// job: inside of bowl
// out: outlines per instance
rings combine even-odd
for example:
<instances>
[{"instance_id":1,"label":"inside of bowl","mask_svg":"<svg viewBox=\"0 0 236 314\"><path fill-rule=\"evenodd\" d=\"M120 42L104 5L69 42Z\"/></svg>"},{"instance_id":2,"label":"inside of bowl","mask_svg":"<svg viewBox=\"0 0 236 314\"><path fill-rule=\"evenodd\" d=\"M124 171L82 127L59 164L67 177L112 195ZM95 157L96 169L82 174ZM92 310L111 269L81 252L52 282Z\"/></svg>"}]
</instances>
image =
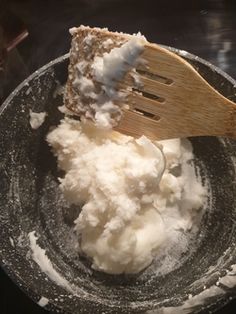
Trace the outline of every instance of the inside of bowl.
<instances>
[{"instance_id":1,"label":"inside of bowl","mask_svg":"<svg viewBox=\"0 0 236 314\"><path fill-rule=\"evenodd\" d=\"M235 230L236 206L235 169L236 144L233 140L211 137L191 138L195 157L194 162L208 188L207 209L202 220L199 231L189 243L189 249L177 259L167 271L159 272L160 263L168 263L167 259L156 261L144 271L136 275L117 276L109 275L93 270L88 260L77 252L75 248L76 239L73 230L73 221L78 215L80 208L68 204L64 199L59 188L57 163L45 140L46 135L52 126L57 125L63 116L58 110L58 106L62 105L62 96L58 91L66 81L68 61L66 55L43 68L23 83L10 97L2 108L0 118L0 230L1 244L0 255L3 266L10 275L34 300L39 301L42 296L49 300L47 308L70 313L161 313L182 313L182 309L193 313L210 306L216 306L217 302L231 295L233 284L227 285L227 273L235 263ZM191 56L186 56L209 82L225 95L236 101L232 82L207 64ZM47 273L48 268L42 267L32 255L29 236L33 231L39 254L46 254L55 272L54 277ZM33 130L29 123L29 109L38 112L47 111L46 120L39 129Z\"/></svg>"}]
</instances>

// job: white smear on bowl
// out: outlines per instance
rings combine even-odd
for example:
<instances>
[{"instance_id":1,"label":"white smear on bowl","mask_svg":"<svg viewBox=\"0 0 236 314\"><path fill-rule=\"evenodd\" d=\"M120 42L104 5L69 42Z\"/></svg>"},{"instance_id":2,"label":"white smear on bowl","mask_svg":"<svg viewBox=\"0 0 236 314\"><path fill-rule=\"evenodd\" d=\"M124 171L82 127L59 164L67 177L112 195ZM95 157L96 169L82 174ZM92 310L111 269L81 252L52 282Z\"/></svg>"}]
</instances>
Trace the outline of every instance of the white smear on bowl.
<instances>
[{"instance_id":1,"label":"white smear on bowl","mask_svg":"<svg viewBox=\"0 0 236 314\"><path fill-rule=\"evenodd\" d=\"M42 125L45 120L47 114L45 113L47 112L42 112L38 113L34 112L30 109L29 113L30 117L30 122L29 120L32 129L37 129Z\"/></svg>"},{"instance_id":2,"label":"white smear on bowl","mask_svg":"<svg viewBox=\"0 0 236 314\"><path fill-rule=\"evenodd\" d=\"M46 254L46 250L41 248L37 243L38 237L35 235L35 231L31 231L28 235L30 242L30 247L32 252L32 256L33 260L37 263L41 270L54 282L60 286L67 289L69 291L73 293L73 290L70 284L60 273L56 271L52 264L52 263L49 259Z\"/></svg>"}]
</instances>

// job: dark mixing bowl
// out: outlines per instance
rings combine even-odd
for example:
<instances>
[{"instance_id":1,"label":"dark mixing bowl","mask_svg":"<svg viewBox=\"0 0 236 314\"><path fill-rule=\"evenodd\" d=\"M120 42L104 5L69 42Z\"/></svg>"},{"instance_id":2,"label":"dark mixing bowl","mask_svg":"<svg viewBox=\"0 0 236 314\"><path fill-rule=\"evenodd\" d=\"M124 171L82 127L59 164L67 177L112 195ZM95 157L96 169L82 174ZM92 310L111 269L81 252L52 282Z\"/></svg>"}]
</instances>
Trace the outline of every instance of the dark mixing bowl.
<instances>
[{"instance_id":1,"label":"dark mixing bowl","mask_svg":"<svg viewBox=\"0 0 236 314\"><path fill-rule=\"evenodd\" d=\"M167 273L160 275L153 266L136 276L112 276L93 271L85 258L79 257L74 249L73 220L78 216L78 208L71 207L64 201L58 188L58 172L55 159L45 141L45 137L50 127L57 124L63 115L56 108L62 104L62 96L55 92L60 84L64 84L67 76L68 54L46 65L27 79L13 92L0 109L0 255L1 265L10 277L36 302L49 300L45 307L52 311L71 313L150 313L196 313L208 309L213 311L226 303L236 295L236 265L235 245L236 235L235 225L236 217L236 190L235 175L236 141L213 137L205 137L191 138L195 156L195 161L203 178L207 179L210 187L206 213L202 220L200 229L195 240L189 244L195 249L189 250ZM182 51L168 48L181 55L194 65L209 82L224 95L236 102L235 81L223 72L202 59ZM41 269L32 257L28 234L34 230L38 238L37 244L45 251L57 274L63 275L66 284L58 285L56 275L54 277ZM48 115L43 125L38 130L32 130L29 124L29 108L37 112L46 111Z\"/></svg>"}]
</instances>

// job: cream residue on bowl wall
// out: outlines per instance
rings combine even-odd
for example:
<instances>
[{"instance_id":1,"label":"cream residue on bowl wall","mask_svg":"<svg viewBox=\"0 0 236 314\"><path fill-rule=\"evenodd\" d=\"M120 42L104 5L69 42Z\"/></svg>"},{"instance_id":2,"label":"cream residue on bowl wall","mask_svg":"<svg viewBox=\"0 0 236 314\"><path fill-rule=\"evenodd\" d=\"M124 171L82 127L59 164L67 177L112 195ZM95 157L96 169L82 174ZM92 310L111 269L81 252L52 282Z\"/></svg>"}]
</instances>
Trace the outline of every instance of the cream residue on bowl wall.
<instances>
[{"instance_id":1,"label":"cream residue on bowl wall","mask_svg":"<svg viewBox=\"0 0 236 314\"><path fill-rule=\"evenodd\" d=\"M49 278L60 286L67 289L69 291L73 293L73 289L71 287L70 283L53 267L52 263L46 254L46 250L41 248L37 243L38 238L35 231L31 231L28 235L30 243L30 247L32 256L32 258L38 265L41 269Z\"/></svg>"},{"instance_id":2,"label":"cream residue on bowl wall","mask_svg":"<svg viewBox=\"0 0 236 314\"><path fill-rule=\"evenodd\" d=\"M30 117L30 121L29 122L31 126L32 129L37 129L44 123L47 113L45 112L38 112L40 113L34 112L30 109L29 113Z\"/></svg>"}]
</instances>

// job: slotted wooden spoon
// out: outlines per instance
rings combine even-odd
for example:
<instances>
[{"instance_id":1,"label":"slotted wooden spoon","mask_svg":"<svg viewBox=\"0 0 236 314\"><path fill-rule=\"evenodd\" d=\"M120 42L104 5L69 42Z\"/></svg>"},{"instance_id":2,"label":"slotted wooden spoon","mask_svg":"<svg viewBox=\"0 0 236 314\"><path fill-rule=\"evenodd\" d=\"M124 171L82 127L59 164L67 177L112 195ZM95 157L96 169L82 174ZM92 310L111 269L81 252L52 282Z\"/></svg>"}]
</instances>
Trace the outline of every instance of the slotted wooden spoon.
<instances>
[{"instance_id":1,"label":"slotted wooden spoon","mask_svg":"<svg viewBox=\"0 0 236 314\"><path fill-rule=\"evenodd\" d=\"M236 104L223 96L205 81L201 75L186 61L174 53L155 44L144 42L144 50L140 56L144 61L137 66L136 70L139 75L140 86L134 86L134 80L132 76L129 72L121 83L121 85L130 87L130 91L127 97L127 101L130 105L130 110L123 110L123 116L117 128L120 132L137 137L144 135L154 140L166 139L179 137L200 136L219 136L236 137ZM81 42L83 38L90 34L96 37L96 41L93 45L93 51L98 51L100 54L106 51L99 43L108 39L112 39L114 43L121 43L126 41L131 37L124 35L114 33L99 29L87 28L72 36L78 36L77 40ZM73 58L71 58L71 63L69 69L69 74L73 75ZM76 112L75 107L69 104L68 106L72 111ZM86 54L80 51L80 57L86 58ZM70 85L70 78L67 84ZM72 98L74 96L67 93ZM110 48L114 48L115 44Z\"/></svg>"}]
</instances>

